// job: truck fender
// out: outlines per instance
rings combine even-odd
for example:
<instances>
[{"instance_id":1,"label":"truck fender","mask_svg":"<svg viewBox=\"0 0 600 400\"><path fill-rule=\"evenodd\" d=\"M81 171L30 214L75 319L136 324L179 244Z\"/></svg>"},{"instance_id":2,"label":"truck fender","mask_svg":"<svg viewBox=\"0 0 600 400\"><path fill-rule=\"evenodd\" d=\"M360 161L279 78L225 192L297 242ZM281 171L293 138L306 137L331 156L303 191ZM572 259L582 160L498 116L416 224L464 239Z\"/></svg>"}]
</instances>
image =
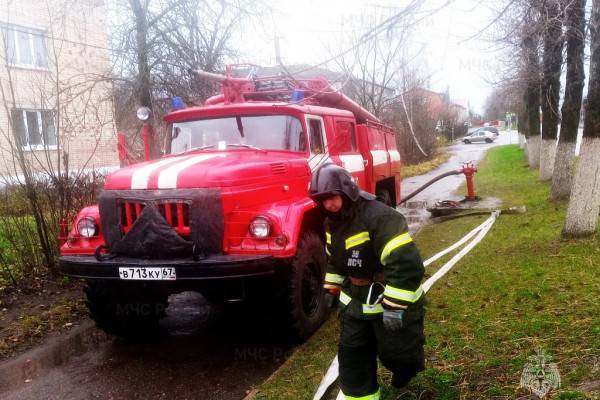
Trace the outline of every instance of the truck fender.
<instances>
[{"instance_id":1,"label":"truck fender","mask_svg":"<svg viewBox=\"0 0 600 400\"><path fill-rule=\"evenodd\" d=\"M304 229L312 229L316 231L319 236L323 236L323 216L316 204L312 199L306 197L295 202L289 205L288 211L284 222L283 231L288 232L289 236L289 244L286 253L295 255L299 239Z\"/></svg>"}]
</instances>

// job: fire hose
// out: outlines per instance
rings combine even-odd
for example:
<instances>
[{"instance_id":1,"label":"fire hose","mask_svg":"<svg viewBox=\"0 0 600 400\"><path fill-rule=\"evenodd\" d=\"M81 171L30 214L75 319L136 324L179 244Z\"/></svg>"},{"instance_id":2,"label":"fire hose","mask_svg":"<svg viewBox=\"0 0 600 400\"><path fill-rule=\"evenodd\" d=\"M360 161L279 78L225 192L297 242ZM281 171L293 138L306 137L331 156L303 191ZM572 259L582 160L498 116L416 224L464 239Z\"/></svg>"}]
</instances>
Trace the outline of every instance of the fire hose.
<instances>
[{"instance_id":1,"label":"fire hose","mask_svg":"<svg viewBox=\"0 0 600 400\"><path fill-rule=\"evenodd\" d=\"M462 238L452 245L429 258L423 262L425 267L436 261L445 255L462 246L471 239L471 241L439 269L439 270L423 283L423 289L426 294L434 283L435 283L451 270L453 266L469 252L484 238L491 228L500 214L500 209L492 212L490 217L481 224L468 233ZM320 400L328 389L338 377L339 371L339 365L337 355L336 355L321 382L312 400ZM345 399L341 391L337 395L337 400Z\"/></svg>"},{"instance_id":2,"label":"fire hose","mask_svg":"<svg viewBox=\"0 0 600 400\"><path fill-rule=\"evenodd\" d=\"M415 196L434 183L440 180L449 176L463 174L465 175L467 186L467 195L464 200L473 201L478 200L478 197L475 195L473 181L473 174L478 171L472 162L463 163L463 167L459 169L446 172L440 175L435 177L424 184L418 188L402 199L401 199L399 205L409 200Z\"/></svg>"}]
</instances>

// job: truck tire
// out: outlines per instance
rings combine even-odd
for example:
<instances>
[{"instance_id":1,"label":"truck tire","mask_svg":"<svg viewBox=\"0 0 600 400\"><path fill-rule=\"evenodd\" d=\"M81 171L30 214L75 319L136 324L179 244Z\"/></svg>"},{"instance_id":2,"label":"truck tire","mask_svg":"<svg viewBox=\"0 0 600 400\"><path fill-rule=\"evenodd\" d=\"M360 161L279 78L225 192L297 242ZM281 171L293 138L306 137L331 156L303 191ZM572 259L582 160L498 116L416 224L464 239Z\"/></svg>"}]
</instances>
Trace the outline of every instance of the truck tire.
<instances>
[{"instance_id":1,"label":"truck tire","mask_svg":"<svg viewBox=\"0 0 600 400\"><path fill-rule=\"evenodd\" d=\"M394 207L396 206L392 204L392 198L390 192L386 189L381 188L383 189L378 189L376 192L376 196L377 200L381 202L390 207Z\"/></svg>"},{"instance_id":2,"label":"truck tire","mask_svg":"<svg viewBox=\"0 0 600 400\"><path fill-rule=\"evenodd\" d=\"M98 280L89 280L84 290L87 298L86 303L91 317L96 323L97 327L110 334L125 338L145 338L159 336L163 333L158 321L165 316L165 312L168 305L168 295L141 284Z\"/></svg>"},{"instance_id":3,"label":"truck tire","mask_svg":"<svg viewBox=\"0 0 600 400\"><path fill-rule=\"evenodd\" d=\"M324 297L323 283L326 265L326 257L321 239L314 231L305 231L300 237L296 254L276 276L276 285L282 288L279 295L280 314L286 336L294 342L302 342L306 340L320 327L327 317L328 309Z\"/></svg>"},{"instance_id":4,"label":"truck tire","mask_svg":"<svg viewBox=\"0 0 600 400\"><path fill-rule=\"evenodd\" d=\"M487 143L491 143L494 141L492 139L488 138L486 138L485 141Z\"/></svg>"}]
</instances>

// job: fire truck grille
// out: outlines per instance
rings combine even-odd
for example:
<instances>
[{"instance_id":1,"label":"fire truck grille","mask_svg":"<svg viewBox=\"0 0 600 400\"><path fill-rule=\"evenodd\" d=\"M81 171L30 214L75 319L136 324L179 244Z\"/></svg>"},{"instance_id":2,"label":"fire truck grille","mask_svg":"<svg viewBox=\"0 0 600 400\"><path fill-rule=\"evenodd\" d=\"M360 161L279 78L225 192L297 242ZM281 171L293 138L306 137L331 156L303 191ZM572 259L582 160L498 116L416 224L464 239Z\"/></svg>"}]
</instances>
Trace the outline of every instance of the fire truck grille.
<instances>
[{"instance_id":1,"label":"fire truck grille","mask_svg":"<svg viewBox=\"0 0 600 400\"><path fill-rule=\"evenodd\" d=\"M99 208L101 219L101 229L107 248L111 253L134 257L161 259L188 257L194 254L219 254L223 252L224 234L224 216L220 190L209 188L198 188L196 189L149 190L104 190L99 197Z\"/></svg>"},{"instance_id":2,"label":"fire truck grille","mask_svg":"<svg viewBox=\"0 0 600 400\"><path fill-rule=\"evenodd\" d=\"M186 202L166 202L157 204L158 211L180 236L189 237L190 233L190 223L189 204ZM128 233L146 205L142 202L136 202L128 201L121 203L121 226L123 234Z\"/></svg>"}]
</instances>

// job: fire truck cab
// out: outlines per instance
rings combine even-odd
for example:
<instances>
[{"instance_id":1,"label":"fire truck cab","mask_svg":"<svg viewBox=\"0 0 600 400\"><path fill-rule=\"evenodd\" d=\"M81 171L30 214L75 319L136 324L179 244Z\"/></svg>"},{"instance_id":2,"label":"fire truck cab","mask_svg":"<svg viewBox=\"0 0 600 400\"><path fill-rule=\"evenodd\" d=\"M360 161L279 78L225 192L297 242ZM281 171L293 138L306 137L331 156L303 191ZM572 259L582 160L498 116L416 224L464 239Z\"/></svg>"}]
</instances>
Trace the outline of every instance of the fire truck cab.
<instances>
[{"instance_id":1,"label":"fire truck cab","mask_svg":"<svg viewBox=\"0 0 600 400\"><path fill-rule=\"evenodd\" d=\"M190 290L201 292L210 302L262 300L266 296L276 296L275 310L285 333L299 340L307 339L323 322L327 313L322 286L326 262L322 233L323 213L308 196L311 172L324 163L333 162L347 168L362 189L376 194L381 201L393 206L400 201L400 158L393 131L347 97L332 89L324 79L300 80L279 78L243 79L204 73L205 77L221 80L221 94L208 99L204 105L184 107L170 113L164 118L169 128L165 154L162 158L126 166L107 177L99 202L80 211L61 247L60 267L66 275L86 279L87 306L98 326L111 334L133 336L154 332L167 307L169 294Z\"/></svg>"}]
</instances>

